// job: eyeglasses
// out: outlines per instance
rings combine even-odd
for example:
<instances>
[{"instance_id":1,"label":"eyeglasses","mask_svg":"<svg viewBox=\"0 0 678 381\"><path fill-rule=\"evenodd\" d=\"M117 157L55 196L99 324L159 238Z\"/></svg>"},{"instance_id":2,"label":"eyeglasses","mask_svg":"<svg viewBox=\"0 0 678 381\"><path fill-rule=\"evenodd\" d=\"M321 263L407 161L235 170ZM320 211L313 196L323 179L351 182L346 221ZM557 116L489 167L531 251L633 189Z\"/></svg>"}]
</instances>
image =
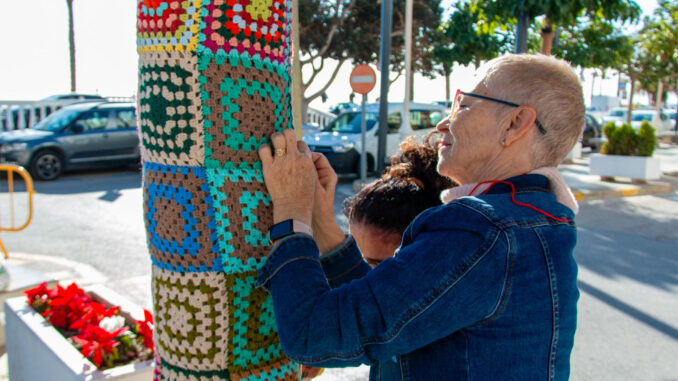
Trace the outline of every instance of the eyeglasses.
<instances>
[{"instance_id":1,"label":"eyeglasses","mask_svg":"<svg viewBox=\"0 0 678 381\"><path fill-rule=\"evenodd\" d=\"M464 92L460 90L457 90L452 107L451 118L454 118L460 110L461 106L461 98L464 96L468 96L486 100L492 101L513 107L520 107L520 105L518 104L490 97L472 93ZM548 132L539 121L535 119L535 123L542 134L546 134Z\"/></svg>"}]
</instances>

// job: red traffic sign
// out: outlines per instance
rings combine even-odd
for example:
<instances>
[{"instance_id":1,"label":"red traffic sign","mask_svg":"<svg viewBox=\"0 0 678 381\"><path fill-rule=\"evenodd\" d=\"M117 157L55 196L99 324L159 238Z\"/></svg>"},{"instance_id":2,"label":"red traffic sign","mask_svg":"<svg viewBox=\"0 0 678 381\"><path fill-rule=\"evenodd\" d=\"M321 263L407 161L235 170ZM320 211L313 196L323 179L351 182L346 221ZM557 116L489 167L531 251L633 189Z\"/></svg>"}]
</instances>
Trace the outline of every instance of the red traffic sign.
<instances>
[{"instance_id":1,"label":"red traffic sign","mask_svg":"<svg viewBox=\"0 0 678 381\"><path fill-rule=\"evenodd\" d=\"M352 71L350 75L350 85L355 92L363 95L368 93L375 87L376 81L376 75L373 69L369 66L365 64L362 64L355 67Z\"/></svg>"}]
</instances>

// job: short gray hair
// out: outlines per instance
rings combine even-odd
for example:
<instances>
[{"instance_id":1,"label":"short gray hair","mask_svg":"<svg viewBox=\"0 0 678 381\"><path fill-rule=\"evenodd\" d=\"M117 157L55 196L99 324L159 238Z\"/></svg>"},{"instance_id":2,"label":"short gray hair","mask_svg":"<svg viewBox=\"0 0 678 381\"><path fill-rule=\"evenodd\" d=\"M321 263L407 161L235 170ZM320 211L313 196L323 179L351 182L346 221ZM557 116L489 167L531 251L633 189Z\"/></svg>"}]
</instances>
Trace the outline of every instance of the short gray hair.
<instances>
[{"instance_id":1,"label":"short gray hair","mask_svg":"<svg viewBox=\"0 0 678 381\"><path fill-rule=\"evenodd\" d=\"M581 85L577 76L568 62L550 56L521 54L508 54L487 62L483 68L485 72L481 83L496 97L518 104L531 106L537 111L537 118L548 132L544 135L539 134L538 141L539 145L535 150L535 163L536 167L547 166L556 166L563 161L581 136L585 123L585 107Z\"/></svg>"}]
</instances>

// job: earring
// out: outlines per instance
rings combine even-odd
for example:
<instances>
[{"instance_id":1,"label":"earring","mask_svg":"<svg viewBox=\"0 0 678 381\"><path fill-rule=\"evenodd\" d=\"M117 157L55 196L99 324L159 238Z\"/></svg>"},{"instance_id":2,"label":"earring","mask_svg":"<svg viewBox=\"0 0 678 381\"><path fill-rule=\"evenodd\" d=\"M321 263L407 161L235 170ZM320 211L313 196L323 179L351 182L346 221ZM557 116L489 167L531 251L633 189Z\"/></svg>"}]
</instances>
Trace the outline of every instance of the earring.
<instances>
[{"instance_id":1,"label":"earring","mask_svg":"<svg viewBox=\"0 0 678 381\"><path fill-rule=\"evenodd\" d=\"M502 140L501 145L504 146L505 146L505 140Z\"/></svg>"}]
</instances>

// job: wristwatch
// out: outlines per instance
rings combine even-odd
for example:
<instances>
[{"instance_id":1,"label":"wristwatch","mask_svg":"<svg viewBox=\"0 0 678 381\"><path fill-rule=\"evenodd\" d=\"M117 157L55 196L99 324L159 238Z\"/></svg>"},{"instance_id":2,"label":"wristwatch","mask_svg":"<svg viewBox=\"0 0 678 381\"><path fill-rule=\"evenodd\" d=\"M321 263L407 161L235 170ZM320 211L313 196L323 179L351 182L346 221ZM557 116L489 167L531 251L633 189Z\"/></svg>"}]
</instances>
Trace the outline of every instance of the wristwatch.
<instances>
[{"instance_id":1,"label":"wristwatch","mask_svg":"<svg viewBox=\"0 0 678 381\"><path fill-rule=\"evenodd\" d=\"M288 219L273 225L271 227L269 231L269 238L271 242L278 240L286 236L291 235L297 233L304 233L312 236L312 230L310 226L300 221L292 219Z\"/></svg>"}]
</instances>

